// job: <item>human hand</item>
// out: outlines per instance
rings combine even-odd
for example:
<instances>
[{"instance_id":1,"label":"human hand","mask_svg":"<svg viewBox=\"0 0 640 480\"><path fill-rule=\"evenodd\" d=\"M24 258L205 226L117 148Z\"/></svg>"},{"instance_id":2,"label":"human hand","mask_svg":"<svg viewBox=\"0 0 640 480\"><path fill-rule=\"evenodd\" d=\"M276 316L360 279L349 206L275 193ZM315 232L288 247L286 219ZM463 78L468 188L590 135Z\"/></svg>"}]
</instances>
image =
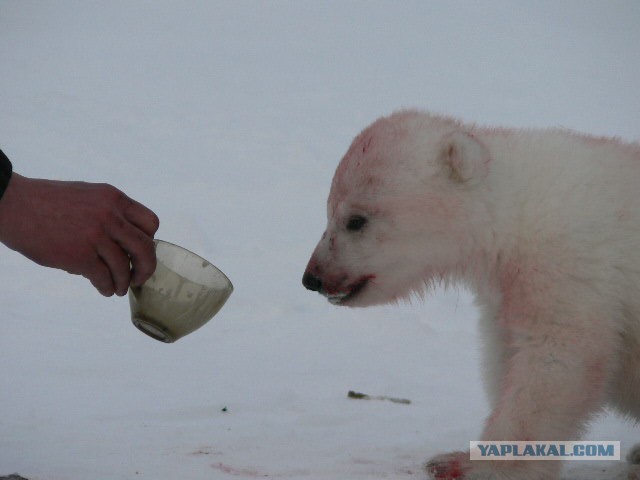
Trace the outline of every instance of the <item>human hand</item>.
<instances>
[{"instance_id":1,"label":"human hand","mask_svg":"<svg viewBox=\"0 0 640 480\"><path fill-rule=\"evenodd\" d=\"M0 241L12 249L41 265L60 269L86 277L103 296L125 295L130 284L141 285L152 275L156 266L155 247L153 237L159 226L159 220L153 212L110 185L74 182L32 179L14 173L0 203Z\"/></svg>"}]
</instances>

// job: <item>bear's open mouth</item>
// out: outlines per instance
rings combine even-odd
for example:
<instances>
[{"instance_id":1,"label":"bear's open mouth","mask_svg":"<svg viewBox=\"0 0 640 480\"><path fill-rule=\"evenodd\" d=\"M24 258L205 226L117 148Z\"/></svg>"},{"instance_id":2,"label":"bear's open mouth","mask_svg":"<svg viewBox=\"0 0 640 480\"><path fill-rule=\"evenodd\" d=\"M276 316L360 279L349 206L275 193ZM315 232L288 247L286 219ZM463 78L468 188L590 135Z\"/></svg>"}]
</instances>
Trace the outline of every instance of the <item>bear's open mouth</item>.
<instances>
[{"instance_id":1,"label":"bear's open mouth","mask_svg":"<svg viewBox=\"0 0 640 480\"><path fill-rule=\"evenodd\" d=\"M371 278L372 280L373 275L363 277L349 287L346 292L327 294L327 298L330 303L337 305L347 302L353 298L363 290L368 283Z\"/></svg>"}]
</instances>

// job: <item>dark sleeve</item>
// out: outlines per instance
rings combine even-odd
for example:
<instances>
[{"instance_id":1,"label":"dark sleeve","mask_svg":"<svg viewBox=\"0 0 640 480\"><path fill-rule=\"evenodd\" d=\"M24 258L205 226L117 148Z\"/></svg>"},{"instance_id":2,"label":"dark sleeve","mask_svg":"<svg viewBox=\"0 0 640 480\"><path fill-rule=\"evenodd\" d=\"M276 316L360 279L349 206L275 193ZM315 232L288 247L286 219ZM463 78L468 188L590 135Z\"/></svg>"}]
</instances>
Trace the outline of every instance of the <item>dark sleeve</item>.
<instances>
[{"instance_id":1,"label":"dark sleeve","mask_svg":"<svg viewBox=\"0 0 640 480\"><path fill-rule=\"evenodd\" d=\"M12 165L11 163L4 153L0 149L0 199L1 199L9 183L12 173Z\"/></svg>"}]
</instances>

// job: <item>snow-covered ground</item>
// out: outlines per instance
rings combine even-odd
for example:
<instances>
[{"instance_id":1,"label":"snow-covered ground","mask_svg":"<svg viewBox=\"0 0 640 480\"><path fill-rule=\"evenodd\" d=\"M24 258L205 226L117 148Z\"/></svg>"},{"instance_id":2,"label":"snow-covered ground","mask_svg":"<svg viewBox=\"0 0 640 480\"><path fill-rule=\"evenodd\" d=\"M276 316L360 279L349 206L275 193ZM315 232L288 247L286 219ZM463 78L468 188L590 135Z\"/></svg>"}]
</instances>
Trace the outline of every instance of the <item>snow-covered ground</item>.
<instances>
[{"instance_id":1,"label":"snow-covered ground","mask_svg":"<svg viewBox=\"0 0 640 480\"><path fill-rule=\"evenodd\" d=\"M487 408L479 377L475 310L466 291L437 291L423 303L360 310L338 309L302 288L300 281L305 264L324 227L326 198L333 171L354 135L376 117L408 105L451 114L476 122L528 127L560 125L597 134L640 139L640 4L635 1L321 1L0 1L0 145L20 173L31 176L110 182L155 210L162 222L158 237L184 245L216 263L234 282L235 292L221 313L202 329L170 346L150 340L130 324L127 298L101 298L84 279L36 266L2 246L0 253L0 475L17 472L34 480L204 479L247 478L337 479L422 478L421 464L434 453L463 448L478 437ZM605 415L593 423L588 439L622 441L623 453L640 438L640 427ZM623 479L623 464L569 464L566 480ZM349 390L411 399L411 405L348 399Z\"/></svg>"}]
</instances>

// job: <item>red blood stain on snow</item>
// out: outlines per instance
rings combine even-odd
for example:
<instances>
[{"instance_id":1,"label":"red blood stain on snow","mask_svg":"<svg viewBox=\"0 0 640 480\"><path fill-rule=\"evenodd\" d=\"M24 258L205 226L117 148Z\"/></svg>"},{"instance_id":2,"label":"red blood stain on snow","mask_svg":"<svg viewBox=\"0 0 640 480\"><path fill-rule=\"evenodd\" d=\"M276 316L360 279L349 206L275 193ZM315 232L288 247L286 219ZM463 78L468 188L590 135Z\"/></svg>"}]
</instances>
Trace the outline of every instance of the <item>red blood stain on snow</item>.
<instances>
[{"instance_id":1,"label":"red blood stain on snow","mask_svg":"<svg viewBox=\"0 0 640 480\"><path fill-rule=\"evenodd\" d=\"M310 476L311 472L305 469L296 469L284 472L280 472L262 473L250 468L237 468L221 462L211 465L211 468L231 476L247 478L300 478Z\"/></svg>"},{"instance_id":2,"label":"red blood stain on snow","mask_svg":"<svg viewBox=\"0 0 640 480\"><path fill-rule=\"evenodd\" d=\"M262 474L257 471L252 469L238 468L219 462L219 463L211 465L212 468L232 476L242 476L246 477L257 478L268 477L268 474Z\"/></svg>"}]
</instances>

